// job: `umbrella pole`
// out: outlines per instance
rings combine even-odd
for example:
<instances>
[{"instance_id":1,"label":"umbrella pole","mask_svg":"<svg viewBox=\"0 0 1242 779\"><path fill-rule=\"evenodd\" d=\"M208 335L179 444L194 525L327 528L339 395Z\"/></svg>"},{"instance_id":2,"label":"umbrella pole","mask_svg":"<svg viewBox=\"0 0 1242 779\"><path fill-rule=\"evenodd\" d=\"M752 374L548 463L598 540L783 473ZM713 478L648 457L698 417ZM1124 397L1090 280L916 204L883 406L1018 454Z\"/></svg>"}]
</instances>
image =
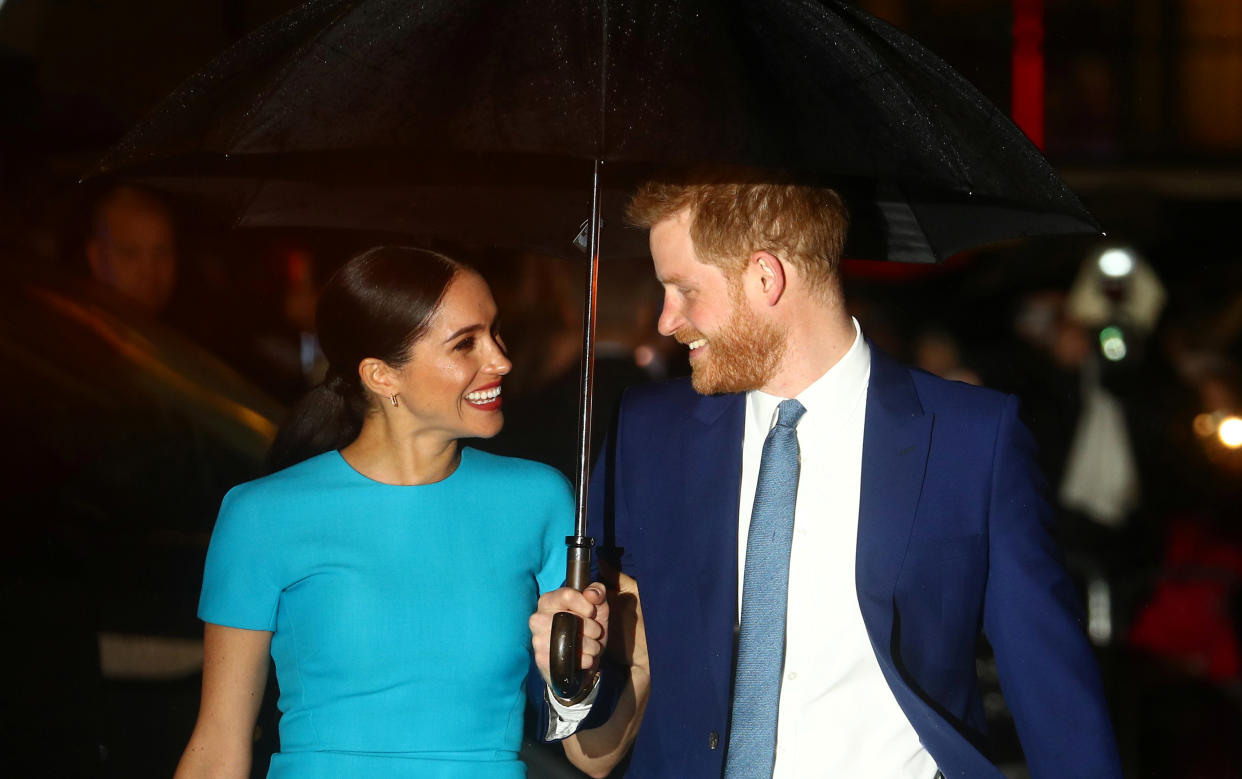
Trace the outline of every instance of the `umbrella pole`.
<instances>
[{"instance_id":1,"label":"umbrella pole","mask_svg":"<svg viewBox=\"0 0 1242 779\"><path fill-rule=\"evenodd\" d=\"M565 586L581 591L590 583L590 559L594 540L587 535L587 502L594 376L594 351L601 224L601 198L600 175L601 161L597 159L594 165L591 220L590 220L581 363L576 481L576 510L574 535L566 537L567 565ZM589 691L586 678L580 666L581 619L568 611L554 615L551 633L549 668L553 690L559 698L569 701L581 700Z\"/></svg>"},{"instance_id":2,"label":"umbrella pole","mask_svg":"<svg viewBox=\"0 0 1242 779\"><path fill-rule=\"evenodd\" d=\"M589 237L581 362L579 418L577 445L576 496L575 539L589 547L594 543L587 535L587 502L594 380L594 355L597 303L598 274L600 254L601 214L600 161L595 160L592 194L592 208ZM573 585L580 590L589 583L588 578L582 578L580 587ZM584 570L584 575L589 576L589 570Z\"/></svg>"}]
</instances>

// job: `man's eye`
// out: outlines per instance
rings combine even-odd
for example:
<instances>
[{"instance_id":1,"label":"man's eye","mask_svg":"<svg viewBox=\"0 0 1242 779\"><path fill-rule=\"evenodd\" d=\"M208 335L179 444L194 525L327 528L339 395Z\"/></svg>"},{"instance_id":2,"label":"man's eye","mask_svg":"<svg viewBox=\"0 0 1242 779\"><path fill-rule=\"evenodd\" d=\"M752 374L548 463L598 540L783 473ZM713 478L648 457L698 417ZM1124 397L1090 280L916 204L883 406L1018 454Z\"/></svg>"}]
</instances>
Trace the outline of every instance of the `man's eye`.
<instances>
[{"instance_id":1,"label":"man's eye","mask_svg":"<svg viewBox=\"0 0 1242 779\"><path fill-rule=\"evenodd\" d=\"M468 351L474 348L475 344L475 338L471 336L461 340L455 345L454 349L458 351Z\"/></svg>"}]
</instances>

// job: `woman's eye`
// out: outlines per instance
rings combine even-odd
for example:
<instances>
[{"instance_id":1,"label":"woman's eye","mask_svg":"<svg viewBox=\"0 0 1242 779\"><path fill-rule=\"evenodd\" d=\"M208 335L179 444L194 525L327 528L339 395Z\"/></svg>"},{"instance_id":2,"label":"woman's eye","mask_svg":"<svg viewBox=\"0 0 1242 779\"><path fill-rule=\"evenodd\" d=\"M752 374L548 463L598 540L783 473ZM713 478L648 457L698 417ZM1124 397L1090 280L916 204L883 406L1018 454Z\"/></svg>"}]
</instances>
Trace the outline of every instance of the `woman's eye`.
<instances>
[{"instance_id":1,"label":"woman's eye","mask_svg":"<svg viewBox=\"0 0 1242 779\"><path fill-rule=\"evenodd\" d=\"M468 351L474 348L475 344L475 338L473 336L462 339L455 345L454 349L458 351Z\"/></svg>"}]
</instances>

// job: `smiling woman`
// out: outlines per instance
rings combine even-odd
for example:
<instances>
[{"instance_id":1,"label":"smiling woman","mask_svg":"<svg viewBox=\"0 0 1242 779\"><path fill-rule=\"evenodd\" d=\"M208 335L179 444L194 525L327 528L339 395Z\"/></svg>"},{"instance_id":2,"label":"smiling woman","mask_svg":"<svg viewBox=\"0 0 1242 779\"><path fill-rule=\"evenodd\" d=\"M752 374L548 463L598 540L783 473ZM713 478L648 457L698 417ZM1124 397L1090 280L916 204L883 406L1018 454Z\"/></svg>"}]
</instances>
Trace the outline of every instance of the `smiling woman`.
<instances>
[{"instance_id":1,"label":"smiling woman","mask_svg":"<svg viewBox=\"0 0 1242 779\"><path fill-rule=\"evenodd\" d=\"M364 361L371 370L384 366L398 373L410 360L415 346L422 342L442 300L458 275L474 275L467 267L437 252L399 247L376 247L360 254L340 269L326 284L315 312L319 340L329 364L326 379L299 402L278 434L268 458L272 470L283 468L323 452L348 446L360 437L366 419L386 420L383 401L398 408L397 392L384 394L364 384Z\"/></svg>"},{"instance_id":2,"label":"smiling woman","mask_svg":"<svg viewBox=\"0 0 1242 779\"><path fill-rule=\"evenodd\" d=\"M493 436L502 428L501 383L511 366L498 332L496 307L486 283L474 270L443 255L420 249L380 247L352 259L328 282L318 304L317 321L330 375L298 406L278 437L272 460L281 470L229 491L212 534L199 609L205 628L203 694L198 720L177 776L245 776L249 771L251 735L271 653L281 690L280 752L273 757L269 777L385 776L520 777L526 772L517 756L522 734L525 682L530 664L527 621L540 594L559 587L563 577L563 538L572 531L573 500L566 480L551 467L463 448L460 438Z\"/></svg>"}]
</instances>

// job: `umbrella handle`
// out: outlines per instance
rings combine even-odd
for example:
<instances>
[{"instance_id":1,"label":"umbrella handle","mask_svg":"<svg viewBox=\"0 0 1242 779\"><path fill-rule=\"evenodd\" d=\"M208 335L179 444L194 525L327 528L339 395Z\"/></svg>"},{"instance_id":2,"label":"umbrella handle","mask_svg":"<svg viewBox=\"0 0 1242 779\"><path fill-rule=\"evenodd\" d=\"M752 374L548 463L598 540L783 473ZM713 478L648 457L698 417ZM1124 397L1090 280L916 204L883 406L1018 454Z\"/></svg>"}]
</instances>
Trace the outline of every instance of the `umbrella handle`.
<instances>
[{"instance_id":1,"label":"umbrella handle","mask_svg":"<svg viewBox=\"0 0 1242 779\"><path fill-rule=\"evenodd\" d=\"M573 704L583 699L589 691L587 674L581 667L581 643L583 623L581 618L570 612L559 612L553 616L550 640L549 672L552 690L559 699ZM590 584L590 561L593 539L587 536L570 536L566 538L567 550L567 565L565 586L581 591Z\"/></svg>"},{"instance_id":2,"label":"umbrella handle","mask_svg":"<svg viewBox=\"0 0 1242 779\"><path fill-rule=\"evenodd\" d=\"M577 462L575 535L566 537L567 563L565 586L583 592L590 582L590 557L594 540L587 534L587 490L589 482L588 470L594 376L594 342L597 306L596 291L598 276L600 230L602 225L600 187L601 160L597 158L594 164L592 191L592 212L587 246L588 256L582 351ZM569 612L559 612L553 616L549 649L549 672L552 690L559 699L575 704L585 698L591 689L587 676L581 666L582 619Z\"/></svg>"}]
</instances>

